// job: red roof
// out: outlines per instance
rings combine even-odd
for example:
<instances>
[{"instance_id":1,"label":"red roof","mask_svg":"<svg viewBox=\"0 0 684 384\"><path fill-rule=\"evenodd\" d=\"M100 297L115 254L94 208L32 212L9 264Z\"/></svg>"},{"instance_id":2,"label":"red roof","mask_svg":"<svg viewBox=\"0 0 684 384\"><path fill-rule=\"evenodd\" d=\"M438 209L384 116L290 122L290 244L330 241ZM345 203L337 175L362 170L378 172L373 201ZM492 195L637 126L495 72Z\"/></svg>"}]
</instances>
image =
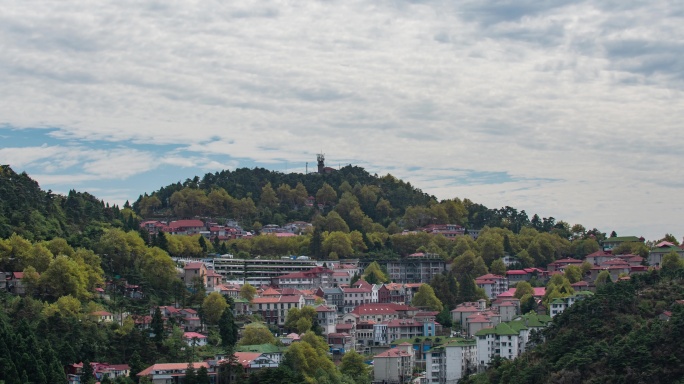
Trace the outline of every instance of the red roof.
<instances>
[{"instance_id":1,"label":"red roof","mask_svg":"<svg viewBox=\"0 0 684 384\"><path fill-rule=\"evenodd\" d=\"M172 229L186 228L191 227L203 227L206 225L200 220L177 220L179 221L174 221L170 223L169 223L168 227Z\"/></svg>"},{"instance_id":2,"label":"red roof","mask_svg":"<svg viewBox=\"0 0 684 384\"><path fill-rule=\"evenodd\" d=\"M401 349L397 348L394 348L374 356L374 358L383 358L402 357L411 356L412 354Z\"/></svg>"},{"instance_id":3,"label":"red roof","mask_svg":"<svg viewBox=\"0 0 684 384\"><path fill-rule=\"evenodd\" d=\"M187 270L202 269L200 268L205 267L206 268L202 262L189 262L185 264L184 269Z\"/></svg>"},{"instance_id":4,"label":"red roof","mask_svg":"<svg viewBox=\"0 0 684 384\"><path fill-rule=\"evenodd\" d=\"M510 275L526 275L527 273L526 271L522 270L510 270L505 272L507 273L505 274Z\"/></svg>"},{"instance_id":5,"label":"red roof","mask_svg":"<svg viewBox=\"0 0 684 384\"><path fill-rule=\"evenodd\" d=\"M136 375L139 376L146 376L150 375L155 371L181 371L185 372L189 364L188 361L184 363L167 363L155 364L145 369ZM192 362L195 369L202 367L209 368L209 363L201 361L203 362Z\"/></svg>"},{"instance_id":6,"label":"red roof","mask_svg":"<svg viewBox=\"0 0 684 384\"><path fill-rule=\"evenodd\" d=\"M199 339L203 339L207 338L207 336L199 333L193 332L185 332L183 336L184 338L189 339L197 338Z\"/></svg>"},{"instance_id":7,"label":"red roof","mask_svg":"<svg viewBox=\"0 0 684 384\"><path fill-rule=\"evenodd\" d=\"M390 303L366 303L358 306L354 309L351 313L361 316L366 315L386 315L397 314L398 311L404 311L415 310L415 308L400 304Z\"/></svg>"}]
</instances>

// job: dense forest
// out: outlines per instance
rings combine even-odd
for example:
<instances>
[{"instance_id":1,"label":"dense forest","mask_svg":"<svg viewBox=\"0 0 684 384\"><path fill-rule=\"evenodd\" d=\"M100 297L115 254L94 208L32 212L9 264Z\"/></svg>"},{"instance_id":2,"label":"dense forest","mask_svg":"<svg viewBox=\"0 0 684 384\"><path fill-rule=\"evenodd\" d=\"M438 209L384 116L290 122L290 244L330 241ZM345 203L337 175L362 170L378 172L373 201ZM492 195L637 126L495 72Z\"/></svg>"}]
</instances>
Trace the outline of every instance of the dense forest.
<instances>
[{"instance_id":1,"label":"dense forest","mask_svg":"<svg viewBox=\"0 0 684 384\"><path fill-rule=\"evenodd\" d=\"M684 268L680 266L633 276L630 280L617 283L608 283L599 288L595 296L577 303L555 318L551 327L545 331L546 342L512 361L500 360L486 373L472 376L466 380L465 384L560 383L635 383L669 384L684 383L684 346L680 341L684 334ZM663 318L663 312L670 313L670 318Z\"/></svg>"}]
</instances>

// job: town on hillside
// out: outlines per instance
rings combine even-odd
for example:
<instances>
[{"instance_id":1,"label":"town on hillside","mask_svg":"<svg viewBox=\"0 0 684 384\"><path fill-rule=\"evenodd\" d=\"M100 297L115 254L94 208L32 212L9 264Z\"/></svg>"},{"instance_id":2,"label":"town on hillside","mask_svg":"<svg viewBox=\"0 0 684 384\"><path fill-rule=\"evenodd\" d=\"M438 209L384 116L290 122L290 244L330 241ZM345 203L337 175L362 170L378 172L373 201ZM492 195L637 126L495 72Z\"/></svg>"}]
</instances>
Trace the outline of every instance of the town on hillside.
<instances>
[{"instance_id":1,"label":"town on hillside","mask_svg":"<svg viewBox=\"0 0 684 384\"><path fill-rule=\"evenodd\" d=\"M89 313L87 320L104 326L111 324L134 327L159 344L177 335L183 361L163 362L134 369L128 364L74 361L64 367L69 383L112 382L133 375L136 382L167 383L194 383L199 375L208 383L241 382L279 367L289 350L310 340L312 332L322 337L325 356L344 366L345 356L360 356L365 379L373 383L454 383L471 374L484 371L496 359L514 359L543 340L543 331L558 316L575 303L593 295L597 286L608 281L616 282L661 266L668 254L674 253L684 259L684 247L665 240L653 245L647 258L634 254L613 252L624 243L644 243L639 237L615 237L604 240L601 248L581 259L560 258L542 267L524 267L517 256L502 252L493 264L501 264L504 269L472 276L472 301L461 301L453 308L446 307L436 296L436 281L462 267L430 252L416 252L399 259L376 259L315 260L306 256L285 256L278 258L239 258L232 254L213 254L203 258L174 257L176 272L186 294L200 295L199 306L184 302L187 295L173 305L149 306L145 313L133 313L113 305L122 298L142 301L148 293L145 286L113 278L94 290L93 296L111 310L99 309ZM199 220L143 221L139 228L152 236L163 232L170 236L199 236L209 242L260 236L291 237L310 233L311 223L299 222L264 226L258 235L244 230L233 219L221 224ZM454 241L465 236L476 240L480 231L467 231L458 224L426 226L402 235L409 236L422 232ZM24 296L35 292L34 278L23 271L5 271L5 294ZM221 345L229 348L207 357L209 346L217 344L217 332L221 333ZM233 326L234 339L228 343L225 322ZM666 320L671 312L663 311L661 317Z\"/></svg>"}]
</instances>

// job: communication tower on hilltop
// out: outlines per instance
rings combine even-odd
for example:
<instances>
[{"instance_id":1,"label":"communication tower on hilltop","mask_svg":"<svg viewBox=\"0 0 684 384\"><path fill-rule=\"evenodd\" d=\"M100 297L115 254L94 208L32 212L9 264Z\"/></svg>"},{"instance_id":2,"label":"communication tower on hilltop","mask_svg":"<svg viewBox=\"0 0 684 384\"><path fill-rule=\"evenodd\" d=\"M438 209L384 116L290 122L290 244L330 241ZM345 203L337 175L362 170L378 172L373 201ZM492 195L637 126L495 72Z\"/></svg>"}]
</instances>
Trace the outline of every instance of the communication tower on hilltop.
<instances>
[{"instance_id":1,"label":"communication tower on hilltop","mask_svg":"<svg viewBox=\"0 0 684 384\"><path fill-rule=\"evenodd\" d=\"M323 153L321 153L317 155L317 157L318 173L321 174L325 173L325 167L324 160L325 162L325 157Z\"/></svg>"}]
</instances>

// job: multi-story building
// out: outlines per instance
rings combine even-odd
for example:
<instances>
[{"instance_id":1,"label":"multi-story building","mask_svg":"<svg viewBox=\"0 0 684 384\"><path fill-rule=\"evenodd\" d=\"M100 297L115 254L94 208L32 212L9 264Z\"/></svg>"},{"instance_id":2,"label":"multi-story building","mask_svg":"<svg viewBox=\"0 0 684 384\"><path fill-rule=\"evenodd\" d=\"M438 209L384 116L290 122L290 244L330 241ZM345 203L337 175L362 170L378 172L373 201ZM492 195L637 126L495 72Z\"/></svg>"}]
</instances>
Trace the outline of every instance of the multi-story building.
<instances>
[{"instance_id":1,"label":"multi-story building","mask_svg":"<svg viewBox=\"0 0 684 384\"><path fill-rule=\"evenodd\" d=\"M316 307L318 324L323 330L323 334L335 333L335 328L337 317L337 311L334 306L326 305L320 305Z\"/></svg>"},{"instance_id":2,"label":"multi-story building","mask_svg":"<svg viewBox=\"0 0 684 384\"><path fill-rule=\"evenodd\" d=\"M333 271L326 268L317 266L308 270L300 272L295 272L279 276L272 279L272 285L277 288L286 289L284 288L303 289L317 289L321 287L328 288L334 286Z\"/></svg>"},{"instance_id":3,"label":"multi-story building","mask_svg":"<svg viewBox=\"0 0 684 384\"><path fill-rule=\"evenodd\" d=\"M417 253L404 258L393 260L375 260L380 266L385 266L391 280L397 283L429 283L433 277L445 271L446 267L445 261L437 255ZM359 269L365 269L373 260L365 260L359 262Z\"/></svg>"},{"instance_id":4,"label":"multi-story building","mask_svg":"<svg viewBox=\"0 0 684 384\"><path fill-rule=\"evenodd\" d=\"M435 383L445 384L450 383L456 383L461 379L467 375L474 372L476 368L477 350L476 340L472 339L459 339L436 347L426 354L426 383L430 384Z\"/></svg>"},{"instance_id":5,"label":"multi-story building","mask_svg":"<svg viewBox=\"0 0 684 384\"><path fill-rule=\"evenodd\" d=\"M337 287L332 288L320 288L315 292L316 296L321 297L325 300L327 304L335 307L338 312L342 313L344 306L344 293L341 288Z\"/></svg>"},{"instance_id":6,"label":"multi-story building","mask_svg":"<svg viewBox=\"0 0 684 384\"><path fill-rule=\"evenodd\" d=\"M303 295L289 295L287 296L274 296L258 297L253 299L250 305L251 311L254 314L260 314L268 325L284 326L288 311L292 308L297 308L301 309L304 305L305 301Z\"/></svg>"},{"instance_id":7,"label":"multi-story building","mask_svg":"<svg viewBox=\"0 0 684 384\"><path fill-rule=\"evenodd\" d=\"M279 259L237 259L222 256L213 259L215 271L223 276L225 280L231 283L243 284L246 282L254 286L267 285L271 284L272 279L289 273L302 272L310 270L318 266L314 260L304 259L293 259L289 258Z\"/></svg>"},{"instance_id":8,"label":"multi-story building","mask_svg":"<svg viewBox=\"0 0 684 384\"><path fill-rule=\"evenodd\" d=\"M385 383L390 384L407 383L411 382L413 369L415 358L414 351L412 345L408 343L403 343L398 346L375 356L373 360L374 383Z\"/></svg>"},{"instance_id":9,"label":"multi-story building","mask_svg":"<svg viewBox=\"0 0 684 384\"><path fill-rule=\"evenodd\" d=\"M475 282L478 287L484 289L486 294L488 298L493 299L497 297L500 294L508 290L508 280L506 277L492 274L486 274L475 279Z\"/></svg>"}]
</instances>

